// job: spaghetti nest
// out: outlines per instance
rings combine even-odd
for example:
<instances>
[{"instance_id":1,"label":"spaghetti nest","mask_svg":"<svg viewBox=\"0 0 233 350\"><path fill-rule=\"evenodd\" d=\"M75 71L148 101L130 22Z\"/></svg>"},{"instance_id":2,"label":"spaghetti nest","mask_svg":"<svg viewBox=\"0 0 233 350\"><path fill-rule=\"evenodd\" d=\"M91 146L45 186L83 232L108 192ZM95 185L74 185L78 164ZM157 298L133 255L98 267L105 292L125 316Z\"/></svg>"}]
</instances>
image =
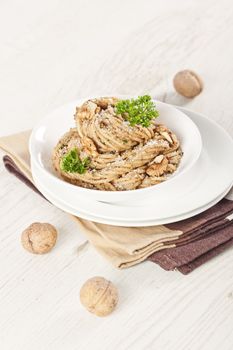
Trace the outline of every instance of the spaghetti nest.
<instances>
[{"instance_id":1,"label":"spaghetti nest","mask_svg":"<svg viewBox=\"0 0 233 350\"><path fill-rule=\"evenodd\" d=\"M182 154L178 139L175 134L164 125L156 124L153 119L149 127L144 127L140 125L130 126L129 122L121 115L116 114L116 105L119 100L116 98L101 98L86 101L81 107L77 107L75 115L76 127L71 129L60 139L53 153L53 164L55 169L63 179L73 184L84 187L93 189L114 191L125 190L131 190L146 187L160 183L166 180L178 167ZM71 150L76 150L79 161L85 160L85 170L83 165L83 173L67 171L60 165L64 158Z\"/></svg>"}]
</instances>

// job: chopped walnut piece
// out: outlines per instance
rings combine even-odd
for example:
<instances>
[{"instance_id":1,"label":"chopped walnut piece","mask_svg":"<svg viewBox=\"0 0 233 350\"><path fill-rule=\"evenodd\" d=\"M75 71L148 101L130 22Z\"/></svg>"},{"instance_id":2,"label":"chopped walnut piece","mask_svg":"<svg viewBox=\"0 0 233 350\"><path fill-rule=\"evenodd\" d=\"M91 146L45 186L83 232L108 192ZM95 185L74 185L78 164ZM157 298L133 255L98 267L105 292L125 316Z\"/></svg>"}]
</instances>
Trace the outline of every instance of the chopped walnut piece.
<instances>
[{"instance_id":1,"label":"chopped walnut piece","mask_svg":"<svg viewBox=\"0 0 233 350\"><path fill-rule=\"evenodd\" d=\"M164 155L159 155L154 159L154 163L161 163L164 158Z\"/></svg>"},{"instance_id":2,"label":"chopped walnut piece","mask_svg":"<svg viewBox=\"0 0 233 350\"><path fill-rule=\"evenodd\" d=\"M169 134L167 133L169 132L165 132L161 131L160 133L171 145L173 142L173 141Z\"/></svg>"},{"instance_id":3,"label":"chopped walnut piece","mask_svg":"<svg viewBox=\"0 0 233 350\"><path fill-rule=\"evenodd\" d=\"M162 161L159 163L154 163L149 166L146 171L146 173L150 176L158 176L162 175L166 171L168 164L168 160L165 156Z\"/></svg>"},{"instance_id":4,"label":"chopped walnut piece","mask_svg":"<svg viewBox=\"0 0 233 350\"><path fill-rule=\"evenodd\" d=\"M93 141L88 137L83 137L81 143L82 141L83 151L86 152L88 154L89 154L93 157L98 156L97 148L96 147Z\"/></svg>"}]
</instances>

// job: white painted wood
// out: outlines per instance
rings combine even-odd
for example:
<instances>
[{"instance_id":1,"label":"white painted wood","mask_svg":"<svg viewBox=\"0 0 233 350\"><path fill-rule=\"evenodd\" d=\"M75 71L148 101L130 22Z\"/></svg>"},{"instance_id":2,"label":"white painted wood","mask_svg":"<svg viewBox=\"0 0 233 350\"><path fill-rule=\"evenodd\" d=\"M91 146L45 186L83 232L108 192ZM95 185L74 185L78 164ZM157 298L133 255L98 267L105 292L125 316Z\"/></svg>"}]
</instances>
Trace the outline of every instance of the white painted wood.
<instances>
[{"instance_id":1,"label":"white painted wood","mask_svg":"<svg viewBox=\"0 0 233 350\"><path fill-rule=\"evenodd\" d=\"M0 170L0 219L0 350L43 350L130 349L216 350L230 350L233 346L233 248L229 250L189 275L184 276L177 272L166 272L150 262L122 271L116 270L97 254L68 215L53 207L6 172L1 163ZM95 0L46 1L13 0L0 2L0 97L1 101L0 136L32 127L39 118L57 106L78 97L112 92L132 94L148 92L160 99L176 104L183 105L205 114L219 122L233 135L232 99L233 83L233 9L231 0L143 0ZM118 286L120 295L119 308L110 316L101 320L86 312L80 305L78 295L80 287L86 279L96 274L110 279ZM20 232L33 221L47 221L56 225L60 232L57 247L47 256L33 256L24 251L20 244ZM178 70L185 68L195 69L202 77L206 86L203 93L193 100L186 100L176 94L172 87L172 77Z\"/></svg>"}]
</instances>

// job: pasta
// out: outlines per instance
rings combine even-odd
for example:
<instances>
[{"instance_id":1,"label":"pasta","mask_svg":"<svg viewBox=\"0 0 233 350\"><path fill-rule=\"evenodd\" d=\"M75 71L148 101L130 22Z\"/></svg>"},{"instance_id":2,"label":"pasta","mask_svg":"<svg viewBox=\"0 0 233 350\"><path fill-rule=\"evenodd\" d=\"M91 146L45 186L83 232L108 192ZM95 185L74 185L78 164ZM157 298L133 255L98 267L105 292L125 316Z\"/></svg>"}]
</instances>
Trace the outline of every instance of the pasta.
<instances>
[{"instance_id":1,"label":"pasta","mask_svg":"<svg viewBox=\"0 0 233 350\"><path fill-rule=\"evenodd\" d=\"M60 139L53 152L53 164L55 169L63 179L73 184L84 187L93 189L114 191L127 190L131 190L146 187L160 183L166 180L178 167L182 154L179 142L175 134L165 126L161 124L156 124L154 119L148 128L140 125L130 126L129 122L124 119L122 115L117 115L115 107L118 99L113 97L88 100L81 106L76 108L75 119L76 127L71 129ZM84 173L64 171L61 166L61 162L65 155L72 149L77 149L80 159L88 159L88 165Z\"/></svg>"}]
</instances>

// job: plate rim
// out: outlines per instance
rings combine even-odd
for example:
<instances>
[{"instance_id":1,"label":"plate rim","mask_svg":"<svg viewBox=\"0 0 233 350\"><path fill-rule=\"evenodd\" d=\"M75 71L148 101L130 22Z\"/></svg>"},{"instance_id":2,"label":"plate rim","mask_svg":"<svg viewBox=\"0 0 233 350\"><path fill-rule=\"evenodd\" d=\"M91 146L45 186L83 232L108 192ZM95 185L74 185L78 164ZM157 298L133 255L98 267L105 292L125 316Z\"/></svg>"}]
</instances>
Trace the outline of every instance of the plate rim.
<instances>
[{"instance_id":1,"label":"plate rim","mask_svg":"<svg viewBox=\"0 0 233 350\"><path fill-rule=\"evenodd\" d=\"M198 115L201 119L202 115L192 111L187 111L190 113L194 115ZM105 218L108 220L114 220L114 218L110 217L112 218ZM206 119L211 122L213 121L208 119L210 118L204 118ZM150 218L144 220L149 221L152 219ZM216 126L222 128L216 123L212 123L214 124L218 125ZM89 213L89 214L87 213L87 215L93 215ZM229 183L229 187L231 184L232 183ZM124 220L123 221L125 220L121 218L120 220ZM184 108L182 108L185 110L188 110ZM226 189L228 186L225 186ZM174 217L173 214L172 217ZM100 216L99 216L100 218L102 217ZM131 220L130 218L129 222ZM225 131L223 128L222 129Z\"/></svg>"},{"instance_id":2,"label":"plate rim","mask_svg":"<svg viewBox=\"0 0 233 350\"><path fill-rule=\"evenodd\" d=\"M41 190L41 183L38 187L38 183L36 180L36 185L46 198L54 205L65 212L82 219L96 222L97 223L105 224L114 226L137 227L145 227L159 225L164 225L184 220L197 215L212 207L225 197L230 190L232 185L226 189L218 196L213 200L203 206L181 215L173 216L165 218L167 219L162 219L142 221L138 221L135 226L135 221L130 221L126 222L122 220L117 221L94 216L90 214L84 213L79 211L78 214L73 212L74 208L67 209L67 205L58 203L56 198L53 198L51 195L45 194L46 190Z\"/></svg>"}]
</instances>

